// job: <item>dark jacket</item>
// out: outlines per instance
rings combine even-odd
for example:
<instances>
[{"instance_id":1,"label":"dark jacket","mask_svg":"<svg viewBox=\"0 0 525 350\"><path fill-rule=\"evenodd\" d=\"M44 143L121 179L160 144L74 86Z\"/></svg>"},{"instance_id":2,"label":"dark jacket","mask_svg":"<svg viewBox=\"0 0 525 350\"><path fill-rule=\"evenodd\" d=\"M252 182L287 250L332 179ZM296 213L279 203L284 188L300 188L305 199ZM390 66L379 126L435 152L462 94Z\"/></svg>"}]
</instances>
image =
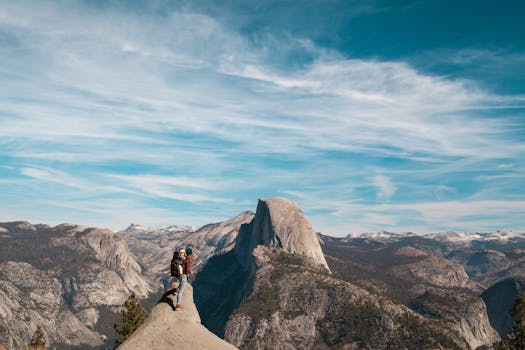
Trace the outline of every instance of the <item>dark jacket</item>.
<instances>
[{"instance_id":1,"label":"dark jacket","mask_svg":"<svg viewBox=\"0 0 525 350\"><path fill-rule=\"evenodd\" d=\"M170 266L170 272L171 276L176 277L181 277L181 275L185 275L192 274L191 266L191 262L190 259L184 258L179 256L178 252L175 252L172 259Z\"/></svg>"}]
</instances>

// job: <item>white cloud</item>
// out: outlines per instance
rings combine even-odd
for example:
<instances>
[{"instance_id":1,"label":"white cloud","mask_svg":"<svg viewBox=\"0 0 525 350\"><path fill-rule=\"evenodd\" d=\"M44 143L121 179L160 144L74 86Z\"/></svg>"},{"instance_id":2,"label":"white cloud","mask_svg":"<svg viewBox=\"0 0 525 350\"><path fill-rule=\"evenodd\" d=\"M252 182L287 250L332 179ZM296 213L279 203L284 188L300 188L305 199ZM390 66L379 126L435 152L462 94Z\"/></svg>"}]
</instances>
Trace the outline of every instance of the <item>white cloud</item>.
<instances>
[{"instance_id":1,"label":"white cloud","mask_svg":"<svg viewBox=\"0 0 525 350\"><path fill-rule=\"evenodd\" d=\"M138 187L148 187L148 185L161 185L191 188L204 189L211 189L216 188L217 184L205 179L200 179L185 177L164 176L144 174L142 175L107 175L110 177L125 181Z\"/></svg>"},{"instance_id":2,"label":"white cloud","mask_svg":"<svg viewBox=\"0 0 525 350\"><path fill-rule=\"evenodd\" d=\"M41 168L25 167L20 170L20 173L25 176L38 180L46 182L55 183L68 187L87 190L89 187L84 183L77 178L73 177L66 173L55 169L45 168Z\"/></svg>"},{"instance_id":3,"label":"white cloud","mask_svg":"<svg viewBox=\"0 0 525 350\"><path fill-rule=\"evenodd\" d=\"M369 223L370 227L375 227L373 228L381 227L385 229L389 227L394 227L398 224L396 215L390 214L391 215L374 213L369 213L364 216L363 221L365 223ZM363 232L367 230L362 231Z\"/></svg>"},{"instance_id":4,"label":"white cloud","mask_svg":"<svg viewBox=\"0 0 525 350\"><path fill-rule=\"evenodd\" d=\"M165 198L195 203L205 202L224 203L231 203L233 200L207 194L220 188L221 184L212 182L206 179L202 179L183 177L164 176L152 175L136 175L132 176L118 175L114 175L108 174L110 178L118 179L121 185L128 186L132 189L138 189L144 194L152 197ZM204 192L202 193L196 193L195 191Z\"/></svg>"},{"instance_id":5,"label":"white cloud","mask_svg":"<svg viewBox=\"0 0 525 350\"><path fill-rule=\"evenodd\" d=\"M372 177L371 182L373 185L377 187L377 191L376 196L378 200L383 201L389 201L396 191L397 187L392 182L390 178L386 176L382 175L376 175Z\"/></svg>"},{"instance_id":6,"label":"white cloud","mask_svg":"<svg viewBox=\"0 0 525 350\"><path fill-rule=\"evenodd\" d=\"M519 222L510 225L508 221L516 217L525 217L525 201L510 201L486 200L484 201L460 201L430 202L402 204L362 205L354 204L347 207L343 204L339 214L353 219L348 226L342 225L337 233L344 234L343 228L366 231L371 228L378 229L378 225L384 225L395 231L410 231L418 233L427 233L440 230L469 231L473 232L480 231L490 231L513 225L513 229L518 230L522 228L523 224ZM415 222L408 225L393 219L408 216ZM322 226L331 224L324 221ZM335 224L334 228L339 225Z\"/></svg>"},{"instance_id":7,"label":"white cloud","mask_svg":"<svg viewBox=\"0 0 525 350\"><path fill-rule=\"evenodd\" d=\"M211 137L239 142L240 147L255 152L298 152L305 143L315 149L328 150L365 151L411 156L424 152L437 157L460 156L493 157L524 152L513 140L501 139L510 122L504 118L479 120L471 115L474 109L490 109L505 103L500 96L493 96L477 89L473 84L424 75L404 63L344 59L325 50L317 49L318 60L302 69L289 71L276 70L263 61L264 55L237 34L228 30L211 18L203 15L173 12L168 19L110 13L106 17L93 12L72 11L72 16L62 16L56 5L33 4L22 16L20 7L10 3L2 22L15 33L24 30L23 42L31 48L35 60L41 56L45 58L40 75L17 81L13 94L29 93L47 103L7 103L6 108L25 117L17 120L10 118L0 134L41 140L60 139L64 143L79 142L78 138L100 138L115 142L121 140L132 142L167 142L165 137L144 137L145 132L159 134L166 130L177 132L194 132ZM255 80L232 85L229 75ZM8 59L8 63L17 71L18 61ZM126 31L116 30L119 23L126 23ZM25 21L10 19L20 15Z\"/></svg>"},{"instance_id":8,"label":"white cloud","mask_svg":"<svg viewBox=\"0 0 525 350\"><path fill-rule=\"evenodd\" d=\"M435 198L439 201L443 201L446 197L448 195L456 193L455 189L449 186L442 185L438 185L434 187L433 192Z\"/></svg>"},{"instance_id":9,"label":"white cloud","mask_svg":"<svg viewBox=\"0 0 525 350\"><path fill-rule=\"evenodd\" d=\"M488 212L492 215L507 215L511 213L521 213L525 214L525 201L511 201L489 200L482 200L478 201L458 201L436 202L388 205L381 205L377 206L377 210L412 210L418 212L425 219L428 224L437 224L450 222L459 223L466 217L471 216L477 216L481 217L486 216Z\"/></svg>"},{"instance_id":10,"label":"white cloud","mask_svg":"<svg viewBox=\"0 0 525 350\"><path fill-rule=\"evenodd\" d=\"M426 178L438 182L456 173L482 171L495 168L521 174L525 145L516 132L525 102L524 96L500 96L482 90L474 83L421 73L406 63L345 58L336 52L316 47L310 42L295 38L314 58L310 64L285 70L268 62L263 41L257 46L207 15L174 11L165 17L98 10L74 3L8 2L0 5L0 28L16 40L0 50L0 102L0 155L15 159L25 176L86 191L95 188L97 193L126 193L138 197L174 199L197 204L244 203L250 195L286 193L305 201L304 210L326 209L342 224L352 225L351 211L359 213L360 227L395 223L393 211L414 211L425 225L440 225L447 221L459 223L466 215L478 215L490 207L441 202L434 209L423 195L413 200L424 203L407 206L389 202L401 195L403 185L413 190ZM111 176L98 170L84 170L75 176L51 167L49 162L72 165L107 166L124 163L146 168L141 176L116 171ZM372 170L366 160L350 158L356 154L371 158L402 158L412 162L407 168ZM376 186L376 199L392 206L363 205L356 188ZM441 200L461 192L448 185L420 188ZM485 180L508 178L508 174L483 175ZM492 199L509 197L502 191L490 194ZM462 216L446 209L448 205L466 213ZM138 204L121 202L132 211ZM346 155L326 157L333 152ZM513 105L513 112L502 108ZM495 210L503 218L504 212Z\"/></svg>"}]
</instances>

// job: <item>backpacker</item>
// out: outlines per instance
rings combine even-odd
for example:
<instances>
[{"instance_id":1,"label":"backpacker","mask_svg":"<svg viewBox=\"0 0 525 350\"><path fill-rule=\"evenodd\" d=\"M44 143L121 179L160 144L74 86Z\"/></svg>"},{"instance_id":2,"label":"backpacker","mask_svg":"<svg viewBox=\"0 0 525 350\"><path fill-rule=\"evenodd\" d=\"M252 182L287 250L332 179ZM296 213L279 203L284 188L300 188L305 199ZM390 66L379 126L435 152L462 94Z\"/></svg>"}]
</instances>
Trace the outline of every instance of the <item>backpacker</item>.
<instances>
[{"instance_id":1,"label":"backpacker","mask_svg":"<svg viewBox=\"0 0 525 350\"><path fill-rule=\"evenodd\" d=\"M184 258L180 256L179 256L178 252L175 252L170 265L170 272L171 276L176 277L178 278L182 276L184 272Z\"/></svg>"}]
</instances>

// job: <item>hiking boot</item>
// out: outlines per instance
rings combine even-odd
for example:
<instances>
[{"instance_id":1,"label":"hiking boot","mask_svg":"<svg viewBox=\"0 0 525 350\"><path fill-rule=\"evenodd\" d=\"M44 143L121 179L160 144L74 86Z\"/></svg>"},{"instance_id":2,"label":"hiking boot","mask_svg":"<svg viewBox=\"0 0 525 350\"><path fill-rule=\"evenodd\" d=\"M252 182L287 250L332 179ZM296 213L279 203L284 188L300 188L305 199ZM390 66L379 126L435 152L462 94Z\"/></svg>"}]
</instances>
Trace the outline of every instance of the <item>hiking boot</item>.
<instances>
[{"instance_id":1,"label":"hiking boot","mask_svg":"<svg viewBox=\"0 0 525 350\"><path fill-rule=\"evenodd\" d=\"M175 310L179 311L183 311L184 309L185 308L181 305L177 305L175 309Z\"/></svg>"}]
</instances>

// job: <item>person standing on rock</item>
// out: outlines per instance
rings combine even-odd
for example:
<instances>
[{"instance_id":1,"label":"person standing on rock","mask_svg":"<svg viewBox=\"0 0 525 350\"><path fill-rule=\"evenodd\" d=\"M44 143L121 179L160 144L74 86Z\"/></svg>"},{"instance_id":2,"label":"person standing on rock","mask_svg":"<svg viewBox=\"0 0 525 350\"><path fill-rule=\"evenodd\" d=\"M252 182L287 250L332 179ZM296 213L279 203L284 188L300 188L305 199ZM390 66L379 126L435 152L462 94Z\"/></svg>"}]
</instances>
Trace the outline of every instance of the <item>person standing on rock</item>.
<instances>
[{"instance_id":1,"label":"person standing on rock","mask_svg":"<svg viewBox=\"0 0 525 350\"><path fill-rule=\"evenodd\" d=\"M191 244L188 244L185 249L186 257L186 258L188 261L187 263L189 271L190 271L189 275L191 275L191 265L192 263L195 259L195 255Z\"/></svg>"},{"instance_id":2,"label":"person standing on rock","mask_svg":"<svg viewBox=\"0 0 525 350\"><path fill-rule=\"evenodd\" d=\"M178 291L175 310L180 311L184 310L184 307L182 305L182 297L185 286L187 282L187 276L192 274L191 267L191 263L192 259L187 259L186 252L184 248L180 248L177 253L175 252L171 262L170 268L171 276L174 277L172 283L179 282Z\"/></svg>"}]
</instances>

